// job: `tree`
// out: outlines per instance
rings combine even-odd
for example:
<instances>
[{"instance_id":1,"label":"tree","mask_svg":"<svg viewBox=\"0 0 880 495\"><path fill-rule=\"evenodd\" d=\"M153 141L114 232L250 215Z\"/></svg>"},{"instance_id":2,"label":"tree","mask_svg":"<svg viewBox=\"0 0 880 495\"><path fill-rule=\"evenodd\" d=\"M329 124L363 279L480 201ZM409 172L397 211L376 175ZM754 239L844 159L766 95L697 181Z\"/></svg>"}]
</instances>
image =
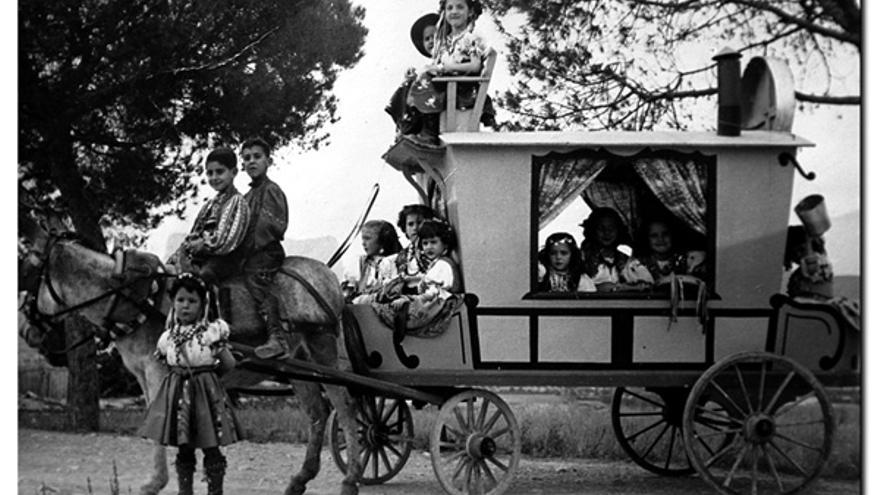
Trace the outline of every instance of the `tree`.
<instances>
[{"instance_id":1,"label":"tree","mask_svg":"<svg viewBox=\"0 0 880 495\"><path fill-rule=\"evenodd\" d=\"M353 8L347 0L140 0L64 0L53 2L19 2L19 219L40 210L65 215L87 245L102 252L105 248L104 227L154 228L167 213L182 214L188 197L196 194L199 153L212 144L232 143L245 136L260 135L276 145L294 142L301 146L318 147L328 139L320 130L335 119L336 101L331 92L339 71L358 62L366 30L362 24L363 8ZM76 429L97 428L97 386L94 344L88 343L70 354L70 419ZM90 334L84 323L75 318L66 321L67 339Z\"/></svg>"},{"instance_id":2,"label":"tree","mask_svg":"<svg viewBox=\"0 0 880 495\"><path fill-rule=\"evenodd\" d=\"M67 0L56 2L20 2L19 9L19 182L44 205L68 213L76 230L96 249L104 250L103 226L154 227L168 213L182 214L188 196L195 196L199 171L196 158L208 145L234 142L246 136L259 135L278 145L294 142L301 146L318 147L328 139L320 130L325 123L335 120L336 100L331 92L339 71L358 62L365 33L362 8L353 8L347 0L318 1L296 0L142 0Z\"/></svg>"},{"instance_id":3,"label":"tree","mask_svg":"<svg viewBox=\"0 0 880 495\"><path fill-rule=\"evenodd\" d=\"M856 60L861 52L861 7L855 0L585 0L568 2L557 0L488 0L496 22L506 36L509 70L518 76L512 88L503 94L503 106L514 114L514 120L505 125L511 129L555 129L577 127L596 129L649 129L656 126L684 129L691 118L690 112L695 99L708 97L716 92L713 61L688 55L701 44L718 40L747 56L768 55L783 58L794 70L797 86L796 99L803 103L826 104L861 104L860 95L850 95L839 83L837 59L848 56ZM505 17L510 13L525 15L525 23L513 33L505 27Z\"/></svg>"}]
</instances>

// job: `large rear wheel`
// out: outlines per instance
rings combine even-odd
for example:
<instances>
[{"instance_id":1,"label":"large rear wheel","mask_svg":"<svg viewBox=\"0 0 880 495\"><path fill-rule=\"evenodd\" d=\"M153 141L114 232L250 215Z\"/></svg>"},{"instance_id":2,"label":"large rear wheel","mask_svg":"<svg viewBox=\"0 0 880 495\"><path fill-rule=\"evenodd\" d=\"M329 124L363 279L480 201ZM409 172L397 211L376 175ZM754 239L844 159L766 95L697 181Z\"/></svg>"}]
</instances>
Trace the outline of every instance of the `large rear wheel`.
<instances>
[{"instance_id":1,"label":"large rear wheel","mask_svg":"<svg viewBox=\"0 0 880 495\"><path fill-rule=\"evenodd\" d=\"M696 382L685 406L684 429L684 444L691 462L701 477L722 493L737 494L781 493L792 494L802 490L819 475L830 454L834 425L830 402L823 387L808 369L788 358L763 352L746 352L727 357L709 368ZM695 429L696 419L701 416L714 419L716 429L707 431ZM709 448L713 439L720 436L733 436L720 450ZM707 407L706 404L719 404L723 412Z\"/></svg>"}]
</instances>

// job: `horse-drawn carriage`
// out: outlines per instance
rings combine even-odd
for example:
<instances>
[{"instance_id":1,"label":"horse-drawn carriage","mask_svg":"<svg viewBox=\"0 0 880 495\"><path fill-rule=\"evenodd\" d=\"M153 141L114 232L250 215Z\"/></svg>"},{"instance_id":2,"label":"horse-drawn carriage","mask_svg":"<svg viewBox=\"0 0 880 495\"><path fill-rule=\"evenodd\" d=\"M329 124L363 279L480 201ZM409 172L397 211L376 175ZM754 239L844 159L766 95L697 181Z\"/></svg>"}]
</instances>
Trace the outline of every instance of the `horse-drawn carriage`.
<instances>
[{"instance_id":1,"label":"horse-drawn carriage","mask_svg":"<svg viewBox=\"0 0 880 495\"><path fill-rule=\"evenodd\" d=\"M356 399L362 483L382 483L397 475L409 458L414 434L410 407L434 404L440 408L430 436L431 460L439 482L448 493L503 493L513 481L520 456L521 434L517 420L503 398L487 388L509 385L616 387L611 409L613 430L624 451L642 467L662 475L698 474L724 493L795 493L817 477L830 453L834 422L825 385L858 385L861 367L860 335L831 305L798 301L779 293L797 149L812 144L788 132L756 130L729 137L707 132L548 132L514 133L449 132L442 135L443 149L421 149L401 140L385 156L387 162L405 174L424 202L441 212L456 230L465 301L451 313L446 331L432 338L407 337L397 341L369 305L347 305L341 316L347 367L322 366L295 359L284 361L260 360L243 347L240 367L282 380L298 379L346 386ZM597 203L647 194L652 200L630 211L635 222L645 208L665 208L690 229L705 247L705 298L695 298L687 287L672 298L669 291L545 294L537 289L537 256L541 231L563 207L586 194ZM347 466L352 449L334 412L329 438L338 466Z\"/></svg>"}]
</instances>

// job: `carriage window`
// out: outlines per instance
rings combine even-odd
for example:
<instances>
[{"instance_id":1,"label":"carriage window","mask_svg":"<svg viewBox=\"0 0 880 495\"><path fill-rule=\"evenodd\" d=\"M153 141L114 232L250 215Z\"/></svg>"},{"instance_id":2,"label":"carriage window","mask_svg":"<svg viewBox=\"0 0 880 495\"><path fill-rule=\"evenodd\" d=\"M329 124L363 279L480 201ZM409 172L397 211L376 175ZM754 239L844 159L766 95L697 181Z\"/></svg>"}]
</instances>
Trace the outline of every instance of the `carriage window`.
<instances>
[{"instance_id":1,"label":"carriage window","mask_svg":"<svg viewBox=\"0 0 880 495\"><path fill-rule=\"evenodd\" d=\"M712 238L707 212L708 167L715 159L698 153L646 150L630 156L616 155L604 150L581 150L571 153L533 157L532 231L533 235L532 285L527 297L567 298L572 297L658 297L669 292L670 283L712 286L712 254L708 240Z\"/></svg>"}]
</instances>

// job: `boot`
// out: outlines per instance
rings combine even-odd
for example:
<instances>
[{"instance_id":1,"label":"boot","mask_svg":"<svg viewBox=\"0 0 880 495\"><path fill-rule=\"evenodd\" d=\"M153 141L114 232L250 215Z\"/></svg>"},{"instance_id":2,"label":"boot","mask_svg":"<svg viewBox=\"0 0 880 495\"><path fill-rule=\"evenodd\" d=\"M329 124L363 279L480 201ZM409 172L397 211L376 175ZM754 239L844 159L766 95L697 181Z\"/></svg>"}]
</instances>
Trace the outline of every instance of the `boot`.
<instances>
[{"instance_id":1,"label":"boot","mask_svg":"<svg viewBox=\"0 0 880 495\"><path fill-rule=\"evenodd\" d=\"M178 479L178 495L193 495L193 488L195 465L195 457L193 456L190 458L182 457L178 454L175 463Z\"/></svg>"},{"instance_id":2,"label":"boot","mask_svg":"<svg viewBox=\"0 0 880 495\"><path fill-rule=\"evenodd\" d=\"M207 482L207 495L223 495L223 481L226 469L226 459L219 451L217 455L211 456L206 455L204 459L204 469Z\"/></svg>"},{"instance_id":3,"label":"boot","mask_svg":"<svg viewBox=\"0 0 880 495\"><path fill-rule=\"evenodd\" d=\"M262 359L286 359L289 355L289 347L284 330L280 325L269 329L269 337L265 343L257 347L254 351L256 356Z\"/></svg>"}]
</instances>

